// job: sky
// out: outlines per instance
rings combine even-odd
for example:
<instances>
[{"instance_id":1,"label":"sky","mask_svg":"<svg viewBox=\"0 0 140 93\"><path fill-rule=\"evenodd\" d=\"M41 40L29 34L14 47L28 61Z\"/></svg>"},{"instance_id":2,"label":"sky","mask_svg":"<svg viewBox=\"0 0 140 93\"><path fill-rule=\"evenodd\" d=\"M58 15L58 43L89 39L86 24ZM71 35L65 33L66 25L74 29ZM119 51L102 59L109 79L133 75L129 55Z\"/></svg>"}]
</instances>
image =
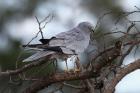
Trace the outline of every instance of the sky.
<instances>
[{"instance_id":1,"label":"sky","mask_svg":"<svg viewBox=\"0 0 140 93\"><path fill-rule=\"evenodd\" d=\"M61 32L67 31L78 24L80 22L84 21L88 21L92 23L95 27L96 22L97 24L97 19L87 11L86 11L81 7L80 6L80 0L50 0L50 1L46 3L42 3L39 5L34 13L40 20L50 13L54 13L58 14L59 18L59 19L54 17L52 21L46 25L46 27L43 31L46 38L49 38ZM9 35L22 41L23 44L27 44L35 35L38 31L38 25L36 20L34 16L31 16L31 17L23 19L18 21L10 20L5 26L6 30L8 31ZM114 93L140 93L140 87L139 89L140 83L140 70L136 70L123 78L120 83L116 86L116 92ZM119 0L119 1L118 5L122 7L125 11L126 10L132 11L136 9L134 6L136 6L140 4L140 0ZM15 6L17 7L13 6L18 3L18 0L13 0L15 2L10 2L11 0L0 0L0 6L4 4L8 4L7 5L6 7L12 7L17 8L20 6ZM127 64L133 62L135 59L135 57L129 55L129 56L126 57L124 61L124 64ZM39 43L38 40L40 37L39 35L39 37L35 39L32 43ZM64 67L62 68L65 68L65 63L61 63L60 65ZM72 65L70 61L68 65L71 67L73 67L73 63ZM72 23L67 23L67 21L69 21ZM1 41L2 41L1 37L0 40ZM93 19L94 21L94 22L92 21Z\"/></svg>"}]
</instances>

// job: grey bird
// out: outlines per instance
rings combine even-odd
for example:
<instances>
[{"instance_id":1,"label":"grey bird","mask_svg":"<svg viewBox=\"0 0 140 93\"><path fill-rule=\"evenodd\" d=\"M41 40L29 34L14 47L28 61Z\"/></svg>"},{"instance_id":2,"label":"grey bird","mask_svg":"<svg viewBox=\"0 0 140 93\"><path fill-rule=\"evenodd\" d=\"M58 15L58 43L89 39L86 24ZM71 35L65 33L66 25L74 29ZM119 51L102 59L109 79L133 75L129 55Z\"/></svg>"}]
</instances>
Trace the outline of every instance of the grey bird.
<instances>
[{"instance_id":1,"label":"grey bird","mask_svg":"<svg viewBox=\"0 0 140 93\"><path fill-rule=\"evenodd\" d=\"M40 42L42 42L42 44L36 44L24 46L23 44L23 47L27 46L26 47L37 49L39 50L38 52L28 58L22 61L25 62L34 61L42 59L48 56L48 55L52 55L51 59L52 58L56 59L60 58L61 59L66 59L71 56L74 55L78 55L86 50L89 44L90 38L90 36L93 31L93 25L92 27L91 23L87 22L82 22L78 24L79 25L70 30L65 32L62 32L53 37L49 39L40 39Z\"/></svg>"}]
</instances>

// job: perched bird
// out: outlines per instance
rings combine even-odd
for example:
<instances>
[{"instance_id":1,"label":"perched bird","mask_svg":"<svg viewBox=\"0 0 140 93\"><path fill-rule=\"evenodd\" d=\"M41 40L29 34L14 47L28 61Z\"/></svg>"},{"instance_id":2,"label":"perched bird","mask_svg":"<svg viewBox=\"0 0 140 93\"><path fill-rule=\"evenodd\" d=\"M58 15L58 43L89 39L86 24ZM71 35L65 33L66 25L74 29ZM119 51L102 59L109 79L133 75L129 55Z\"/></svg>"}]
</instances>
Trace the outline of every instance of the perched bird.
<instances>
[{"instance_id":1,"label":"perched bird","mask_svg":"<svg viewBox=\"0 0 140 93\"><path fill-rule=\"evenodd\" d=\"M74 28L68 31L64 32L62 32L53 37L49 39L40 39L40 42L43 44L38 44L26 45L28 46L24 45L22 46L25 47L25 46L30 48L34 48L39 50L38 52L28 58L22 61L25 62L34 61L39 60L48 56L48 55L52 55L51 59L52 58L57 59L59 58L67 60L66 59L69 57L73 55L78 55L86 50L89 44L91 32L93 31L93 26L88 22L82 22L80 23Z\"/></svg>"}]
</instances>

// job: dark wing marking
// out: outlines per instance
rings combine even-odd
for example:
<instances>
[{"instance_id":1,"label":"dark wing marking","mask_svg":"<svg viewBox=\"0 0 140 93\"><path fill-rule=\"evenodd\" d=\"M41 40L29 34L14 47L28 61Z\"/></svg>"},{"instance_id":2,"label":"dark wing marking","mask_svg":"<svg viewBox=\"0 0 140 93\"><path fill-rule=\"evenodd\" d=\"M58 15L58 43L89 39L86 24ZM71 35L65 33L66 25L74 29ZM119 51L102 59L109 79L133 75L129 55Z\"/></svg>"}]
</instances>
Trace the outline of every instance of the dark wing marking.
<instances>
[{"instance_id":1,"label":"dark wing marking","mask_svg":"<svg viewBox=\"0 0 140 93\"><path fill-rule=\"evenodd\" d=\"M48 44L50 41L51 40L57 37L52 37L49 39L40 39L39 41L43 44Z\"/></svg>"},{"instance_id":2,"label":"dark wing marking","mask_svg":"<svg viewBox=\"0 0 140 93\"><path fill-rule=\"evenodd\" d=\"M63 53L62 49L58 46L50 47L49 46L45 48L42 48L48 51L51 51Z\"/></svg>"},{"instance_id":3,"label":"dark wing marking","mask_svg":"<svg viewBox=\"0 0 140 93\"><path fill-rule=\"evenodd\" d=\"M29 45L22 45L22 47L28 47L35 48L42 45L43 44L31 44Z\"/></svg>"}]
</instances>

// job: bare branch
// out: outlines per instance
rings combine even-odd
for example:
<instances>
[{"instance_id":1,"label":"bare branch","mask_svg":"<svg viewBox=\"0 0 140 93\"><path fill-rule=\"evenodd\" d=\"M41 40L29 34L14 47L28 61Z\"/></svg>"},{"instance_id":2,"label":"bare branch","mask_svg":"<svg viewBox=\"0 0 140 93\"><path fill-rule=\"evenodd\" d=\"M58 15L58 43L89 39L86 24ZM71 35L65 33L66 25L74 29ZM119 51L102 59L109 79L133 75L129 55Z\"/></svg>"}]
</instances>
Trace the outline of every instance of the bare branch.
<instances>
[{"instance_id":1,"label":"bare branch","mask_svg":"<svg viewBox=\"0 0 140 93\"><path fill-rule=\"evenodd\" d=\"M134 71L135 70L140 68L140 59L137 60L133 62L134 63L129 64L126 66L125 66L117 71L117 73L115 77L110 81L109 81L105 87L105 89L103 93L113 93L115 91L115 87L122 78L128 74Z\"/></svg>"},{"instance_id":2,"label":"bare branch","mask_svg":"<svg viewBox=\"0 0 140 93\"><path fill-rule=\"evenodd\" d=\"M80 79L81 80L95 77L93 73L91 72L93 71L84 71L86 72L74 73L61 73L55 74L51 76L48 76L43 78L38 81L35 82L22 93L35 93L40 90L44 88L49 86L49 85L59 82L67 81L78 80Z\"/></svg>"},{"instance_id":3,"label":"bare branch","mask_svg":"<svg viewBox=\"0 0 140 93\"><path fill-rule=\"evenodd\" d=\"M136 6L133 6L137 9L140 10L140 8Z\"/></svg>"},{"instance_id":4,"label":"bare branch","mask_svg":"<svg viewBox=\"0 0 140 93\"><path fill-rule=\"evenodd\" d=\"M42 33L41 23L35 15L35 17L39 26L39 32L41 33L42 39L44 39L43 32Z\"/></svg>"},{"instance_id":5,"label":"bare branch","mask_svg":"<svg viewBox=\"0 0 140 93\"><path fill-rule=\"evenodd\" d=\"M44 19L40 21L40 23L42 23L45 22L51 15L50 13L48 16L45 17ZM39 22L39 21L38 22Z\"/></svg>"},{"instance_id":6,"label":"bare branch","mask_svg":"<svg viewBox=\"0 0 140 93\"><path fill-rule=\"evenodd\" d=\"M36 19L39 26L39 31L41 34L43 40L44 38L42 29L44 29L49 22L53 19L53 15L51 16L51 14L49 14L49 15L45 17L42 21L38 21L40 20L35 16ZM44 27L41 27L41 24L44 23L44 22L46 23L42 26ZM47 21L47 20L50 16L52 17Z\"/></svg>"},{"instance_id":7,"label":"bare branch","mask_svg":"<svg viewBox=\"0 0 140 93\"><path fill-rule=\"evenodd\" d=\"M51 16L51 17L48 21L46 21L44 25L43 24L42 29L44 29L48 23L52 20L54 16L52 14L52 17L51 15L47 17L43 20L45 21L47 18Z\"/></svg>"},{"instance_id":8,"label":"bare branch","mask_svg":"<svg viewBox=\"0 0 140 93\"><path fill-rule=\"evenodd\" d=\"M140 13L140 10L136 10L136 11L129 12L125 12L121 11L120 12L118 16L118 18L115 23L116 24L119 22L121 18L125 18L130 15L136 13ZM131 21L131 23L132 23L132 22Z\"/></svg>"},{"instance_id":9,"label":"bare branch","mask_svg":"<svg viewBox=\"0 0 140 93\"><path fill-rule=\"evenodd\" d=\"M110 12L107 12L100 16L94 29L95 30L96 30L101 20L107 15L112 13L112 11L108 11Z\"/></svg>"}]
</instances>

